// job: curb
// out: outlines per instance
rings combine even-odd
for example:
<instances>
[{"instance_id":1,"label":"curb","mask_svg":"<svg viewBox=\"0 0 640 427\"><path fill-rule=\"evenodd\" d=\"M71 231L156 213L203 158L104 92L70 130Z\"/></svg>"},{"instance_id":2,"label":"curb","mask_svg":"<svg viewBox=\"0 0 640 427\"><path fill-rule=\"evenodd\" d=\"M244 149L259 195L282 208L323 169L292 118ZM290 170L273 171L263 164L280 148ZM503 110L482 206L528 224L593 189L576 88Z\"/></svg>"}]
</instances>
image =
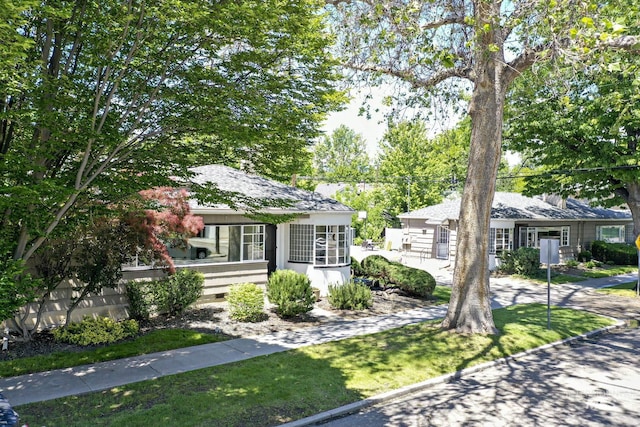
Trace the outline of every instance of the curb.
<instances>
[{"instance_id":1,"label":"curb","mask_svg":"<svg viewBox=\"0 0 640 427\"><path fill-rule=\"evenodd\" d=\"M506 363L513 360L524 357L549 349L602 334L625 326L625 322L618 319L608 317L616 322L616 324L551 343L502 358L487 362L417 383L383 393L375 396L294 421L280 425L280 427L299 427L315 425L357 412L362 409L399 398L414 393L425 390L435 385L447 382Z\"/></svg>"}]
</instances>

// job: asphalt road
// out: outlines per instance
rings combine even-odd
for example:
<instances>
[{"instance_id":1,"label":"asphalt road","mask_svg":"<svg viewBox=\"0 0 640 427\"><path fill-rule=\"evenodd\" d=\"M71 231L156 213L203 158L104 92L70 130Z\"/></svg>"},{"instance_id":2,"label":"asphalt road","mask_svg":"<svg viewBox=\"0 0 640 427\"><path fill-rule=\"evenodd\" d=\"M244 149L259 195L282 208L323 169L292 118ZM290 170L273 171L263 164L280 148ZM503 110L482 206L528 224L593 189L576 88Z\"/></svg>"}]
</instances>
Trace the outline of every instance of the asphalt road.
<instances>
[{"instance_id":1,"label":"asphalt road","mask_svg":"<svg viewBox=\"0 0 640 427\"><path fill-rule=\"evenodd\" d=\"M608 333L595 338L533 354L518 360L513 360L447 383L439 384L421 392L365 409L359 413L328 422L324 426L364 426L368 427L387 426L557 426L640 426L640 327Z\"/></svg>"}]
</instances>

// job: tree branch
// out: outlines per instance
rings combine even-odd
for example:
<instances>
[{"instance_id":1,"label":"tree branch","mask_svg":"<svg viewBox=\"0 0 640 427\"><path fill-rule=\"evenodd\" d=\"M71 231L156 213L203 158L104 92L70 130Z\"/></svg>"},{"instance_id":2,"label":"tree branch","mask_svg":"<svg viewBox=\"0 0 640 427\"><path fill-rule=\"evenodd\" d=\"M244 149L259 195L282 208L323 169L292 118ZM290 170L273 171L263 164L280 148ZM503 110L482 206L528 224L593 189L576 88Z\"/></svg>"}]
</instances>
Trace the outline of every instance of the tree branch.
<instances>
[{"instance_id":1,"label":"tree branch","mask_svg":"<svg viewBox=\"0 0 640 427\"><path fill-rule=\"evenodd\" d=\"M450 68L444 69L433 74L429 77L424 79L420 78L410 71L406 70L393 69L392 67L386 67L374 65L364 65L346 64L347 67L357 71L372 73L378 73L397 78L403 80L417 88L421 88L432 87L450 78L458 77L472 80L471 67L460 68Z\"/></svg>"},{"instance_id":2,"label":"tree branch","mask_svg":"<svg viewBox=\"0 0 640 427\"><path fill-rule=\"evenodd\" d=\"M640 53L640 36L626 35L610 39L603 43L603 45L609 48L624 50L634 53Z\"/></svg>"}]
</instances>

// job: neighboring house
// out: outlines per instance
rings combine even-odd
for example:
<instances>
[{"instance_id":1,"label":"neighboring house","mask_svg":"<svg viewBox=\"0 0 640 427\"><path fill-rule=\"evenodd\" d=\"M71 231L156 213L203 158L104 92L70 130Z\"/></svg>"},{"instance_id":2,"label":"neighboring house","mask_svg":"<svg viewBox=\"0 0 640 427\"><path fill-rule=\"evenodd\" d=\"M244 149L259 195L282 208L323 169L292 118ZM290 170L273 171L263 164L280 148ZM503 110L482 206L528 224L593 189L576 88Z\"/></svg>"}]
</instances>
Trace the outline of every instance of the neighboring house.
<instances>
[{"instance_id":1,"label":"neighboring house","mask_svg":"<svg viewBox=\"0 0 640 427\"><path fill-rule=\"evenodd\" d=\"M277 225L262 222L242 209L235 210L226 205L200 205L194 199L191 203L192 214L203 216L205 227L199 235L190 239L186 249L169 249L177 268L191 268L205 273L205 293L202 301L218 299L226 294L230 285L243 282L266 283L268 274L278 269L290 269L306 274L323 295L327 295L329 283L342 283L350 279L351 218L354 212L351 208L317 193L304 190L221 165L209 165L192 169L195 175L192 181L199 184L210 183L222 191L239 193L244 197L259 201L278 200L277 207L265 207L260 213L278 215L293 215L293 219ZM129 278L140 278L148 267L132 265L126 269Z\"/></svg>"},{"instance_id":2,"label":"neighboring house","mask_svg":"<svg viewBox=\"0 0 640 427\"><path fill-rule=\"evenodd\" d=\"M540 239L558 239L560 243L560 261L574 259L580 251L588 250L594 240L632 243L634 239L631 213L628 211L590 207L587 203L571 198L565 200L555 196L529 198L518 193L495 192L491 215L489 242L490 265L492 269L499 265L499 255L504 250L512 250L522 247L539 247ZM460 198L456 198L442 203L399 215L402 225L402 249L410 255L422 258L433 258L455 260Z\"/></svg>"},{"instance_id":3,"label":"neighboring house","mask_svg":"<svg viewBox=\"0 0 640 427\"><path fill-rule=\"evenodd\" d=\"M194 201L190 201L192 214L203 216L205 227L199 235L190 239L186 249L170 248L170 252L177 268L189 268L202 272L206 278L201 303L223 299L232 284L251 282L264 286L270 273L277 269L290 269L307 274L313 287L321 289L321 295L327 295L329 284L337 284L350 280L351 217L354 211L346 206L319 194L290 186L224 166L211 165L194 168L196 183L214 183L220 190L236 192L256 200L281 199L288 206L267 208L261 212L275 215L284 214L293 215L287 222L275 225L244 215L246 211L233 209L225 205L201 205ZM165 276L166 270L143 264L134 259L131 263L123 267L123 282L115 289L104 289L100 294L90 295L73 311L71 321L80 321L85 316L110 316L114 318L128 317L128 302L126 296L126 281L156 279ZM62 283L44 307L40 328L45 328L64 323L72 294L72 281ZM29 322L35 322L35 308L29 307Z\"/></svg>"}]
</instances>

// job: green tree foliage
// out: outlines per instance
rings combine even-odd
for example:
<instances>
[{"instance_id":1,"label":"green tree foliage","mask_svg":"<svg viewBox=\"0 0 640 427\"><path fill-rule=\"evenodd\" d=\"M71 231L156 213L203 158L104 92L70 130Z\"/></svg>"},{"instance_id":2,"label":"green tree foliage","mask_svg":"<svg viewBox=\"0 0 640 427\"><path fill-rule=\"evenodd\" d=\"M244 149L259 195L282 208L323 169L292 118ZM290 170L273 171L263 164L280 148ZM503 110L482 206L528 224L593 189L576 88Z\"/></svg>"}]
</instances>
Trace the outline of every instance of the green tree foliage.
<instances>
[{"instance_id":1,"label":"green tree foliage","mask_svg":"<svg viewBox=\"0 0 640 427\"><path fill-rule=\"evenodd\" d=\"M638 93L640 79L635 71L640 63L640 57L618 56L617 67L624 63L624 69L612 72L606 65L596 66L577 72L571 68L549 69L527 76L526 84L518 84L514 88L510 103L505 142L510 149L521 152L527 163L536 167L539 171L526 178L526 192L530 194L553 193L595 200L599 205L612 206L627 204L633 215L636 233L640 233L640 137L640 97Z\"/></svg>"},{"instance_id":2,"label":"green tree foliage","mask_svg":"<svg viewBox=\"0 0 640 427\"><path fill-rule=\"evenodd\" d=\"M351 185L342 190L335 195L335 199L357 211L352 218L352 226L355 230L356 236L362 239L370 239L377 240L381 237L385 227L394 225L393 218L388 211L388 204L389 200L384 191L383 187L374 183L374 184ZM366 212L366 218L361 218L358 212Z\"/></svg>"},{"instance_id":3,"label":"green tree foliage","mask_svg":"<svg viewBox=\"0 0 640 427\"><path fill-rule=\"evenodd\" d=\"M169 184L172 177L188 178L188 166L213 162L237 165L242 159L250 159L255 169L272 176L290 176L296 170L297 157L317 134L325 112L341 100L332 83L336 77L327 48L332 42L325 30L320 1L308 0L289 2L270 0L234 2L184 1L176 0L124 2L113 0L99 1L46 1L29 3L2 2L11 6L0 12L10 18L0 28L3 39L3 51L22 61L2 60L0 74L0 183L3 187L1 240L8 243L12 258L29 260L50 236L65 235L60 224L81 224L88 216L141 190ZM217 198L213 188L205 194L210 200Z\"/></svg>"},{"instance_id":4,"label":"green tree foliage","mask_svg":"<svg viewBox=\"0 0 640 427\"><path fill-rule=\"evenodd\" d=\"M589 27L600 20L598 14L611 4L618 12L630 9L628 3L615 0L604 2L577 2L570 0L516 0L505 2L498 0L475 0L455 2L445 0L398 2L394 0L372 2L336 0L329 1L344 65L354 71L359 82L369 85L396 82L399 86L390 101L401 100L400 106L409 105L427 111L439 105L435 100L456 101L467 98L471 127L468 170L462 196L458 230L457 255L449 309L442 324L443 328L466 332L496 333L489 298L488 236L491 209L502 152L503 111L508 89L515 79L535 64L570 53L579 54L585 52L585 41L591 39L595 46L600 46ZM569 50L572 44L581 45L583 50Z\"/></svg>"},{"instance_id":5,"label":"green tree foliage","mask_svg":"<svg viewBox=\"0 0 640 427\"><path fill-rule=\"evenodd\" d=\"M332 132L331 135L325 135L320 141L316 143L313 150L314 156L313 160L315 175L320 177L329 182L341 182L345 181L349 182L366 180L371 168L369 157L367 153L366 141L361 135L344 125L341 125Z\"/></svg>"},{"instance_id":6,"label":"green tree foliage","mask_svg":"<svg viewBox=\"0 0 640 427\"><path fill-rule=\"evenodd\" d=\"M394 215L439 203L446 194L458 189L458 180L462 180L466 173L468 156L469 120L465 120L454 129L445 131L432 138L428 138L428 131L423 121L401 122L390 127L381 141L378 174L385 181L386 207Z\"/></svg>"}]
</instances>

